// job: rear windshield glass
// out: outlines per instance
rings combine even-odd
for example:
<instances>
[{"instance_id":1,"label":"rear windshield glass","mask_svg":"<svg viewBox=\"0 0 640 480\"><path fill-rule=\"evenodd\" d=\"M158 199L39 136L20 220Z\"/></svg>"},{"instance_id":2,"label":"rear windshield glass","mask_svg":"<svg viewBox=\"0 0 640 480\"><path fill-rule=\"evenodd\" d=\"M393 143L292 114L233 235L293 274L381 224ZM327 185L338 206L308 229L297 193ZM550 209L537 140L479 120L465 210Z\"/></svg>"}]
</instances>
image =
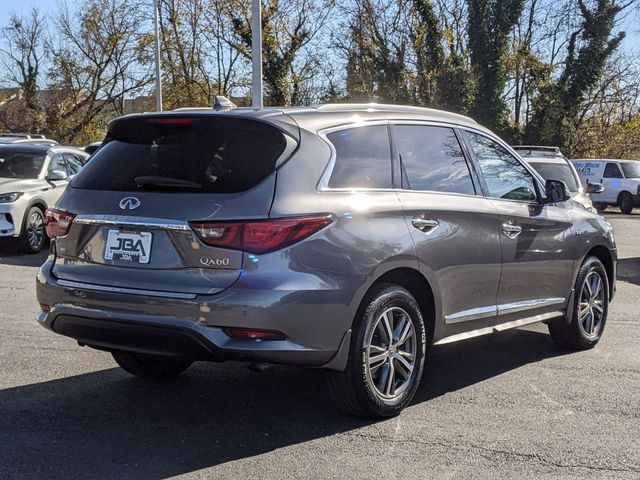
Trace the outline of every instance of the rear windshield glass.
<instances>
[{"instance_id":1,"label":"rear windshield glass","mask_svg":"<svg viewBox=\"0 0 640 480\"><path fill-rule=\"evenodd\" d=\"M564 182L572 193L578 192L579 188L579 184L569 164L560 163L530 162L530 165L546 180L559 180Z\"/></svg>"},{"instance_id":2,"label":"rear windshield glass","mask_svg":"<svg viewBox=\"0 0 640 480\"><path fill-rule=\"evenodd\" d=\"M122 120L113 124L103 145L70 184L75 188L120 191L135 191L148 190L174 192L207 193L233 193L247 190L257 185L274 171L276 161L285 149L286 142L283 134L276 128L257 121L235 118L205 117L182 117L165 116L152 118Z\"/></svg>"},{"instance_id":3,"label":"rear windshield glass","mask_svg":"<svg viewBox=\"0 0 640 480\"><path fill-rule=\"evenodd\" d=\"M28 151L24 151L9 149L0 149L0 178L36 179L42 168L46 155L45 153L39 153Z\"/></svg>"}]
</instances>

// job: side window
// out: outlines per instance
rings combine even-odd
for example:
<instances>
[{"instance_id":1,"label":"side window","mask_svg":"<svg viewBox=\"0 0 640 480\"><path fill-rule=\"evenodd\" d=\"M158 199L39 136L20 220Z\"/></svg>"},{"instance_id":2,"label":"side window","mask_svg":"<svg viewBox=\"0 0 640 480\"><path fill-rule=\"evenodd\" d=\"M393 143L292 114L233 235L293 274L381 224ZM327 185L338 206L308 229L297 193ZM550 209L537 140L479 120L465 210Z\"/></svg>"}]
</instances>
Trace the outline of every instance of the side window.
<instances>
[{"instance_id":1,"label":"side window","mask_svg":"<svg viewBox=\"0 0 640 480\"><path fill-rule=\"evenodd\" d=\"M496 142L484 136L470 132L466 133L477 160L491 197L496 198L523 201L536 201L537 197L533 178L523 165L511 154Z\"/></svg>"},{"instance_id":2,"label":"side window","mask_svg":"<svg viewBox=\"0 0 640 480\"><path fill-rule=\"evenodd\" d=\"M82 164L79 158L74 154L68 152L64 154L67 161L69 171L69 175L76 175L82 167Z\"/></svg>"},{"instance_id":3,"label":"side window","mask_svg":"<svg viewBox=\"0 0 640 480\"><path fill-rule=\"evenodd\" d=\"M392 188L392 165L388 129L386 125L377 125L346 129L328 134L327 138L333 145L336 151L336 162L328 186L332 188Z\"/></svg>"},{"instance_id":4,"label":"side window","mask_svg":"<svg viewBox=\"0 0 640 480\"><path fill-rule=\"evenodd\" d=\"M48 170L50 172L54 170L60 170L68 174L69 176L69 172L64 158L61 153L57 153L53 155L49 165Z\"/></svg>"},{"instance_id":5,"label":"side window","mask_svg":"<svg viewBox=\"0 0 640 480\"><path fill-rule=\"evenodd\" d=\"M604 170L604 178L623 178L622 172L620 170L617 164L613 163L607 163Z\"/></svg>"},{"instance_id":6,"label":"side window","mask_svg":"<svg viewBox=\"0 0 640 480\"><path fill-rule=\"evenodd\" d=\"M452 129L443 127L412 125L402 125L394 127L394 136L402 167L402 188L413 190L420 190L458 193L474 195L475 191L468 166L459 143Z\"/></svg>"}]
</instances>

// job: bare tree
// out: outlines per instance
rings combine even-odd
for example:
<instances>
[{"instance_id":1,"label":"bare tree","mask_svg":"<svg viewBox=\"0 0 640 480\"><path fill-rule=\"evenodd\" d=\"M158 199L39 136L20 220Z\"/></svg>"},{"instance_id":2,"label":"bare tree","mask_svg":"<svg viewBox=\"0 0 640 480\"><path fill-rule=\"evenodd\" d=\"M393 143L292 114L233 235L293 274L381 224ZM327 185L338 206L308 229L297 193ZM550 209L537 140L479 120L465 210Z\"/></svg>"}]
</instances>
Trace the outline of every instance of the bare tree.
<instances>
[{"instance_id":1,"label":"bare tree","mask_svg":"<svg viewBox=\"0 0 640 480\"><path fill-rule=\"evenodd\" d=\"M56 46L52 44L53 64L49 74L52 99L47 107L52 131L63 140L75 140L92 123L107 115L121 104L124 98L139 93L151 80L150 69L141 64L141 59L148 55L150 37L140 30L144 20L140 15L139 4L130 0L91 0L73 11L64 5L56 19L59 36Z\"/></svg>"}]
</instances>

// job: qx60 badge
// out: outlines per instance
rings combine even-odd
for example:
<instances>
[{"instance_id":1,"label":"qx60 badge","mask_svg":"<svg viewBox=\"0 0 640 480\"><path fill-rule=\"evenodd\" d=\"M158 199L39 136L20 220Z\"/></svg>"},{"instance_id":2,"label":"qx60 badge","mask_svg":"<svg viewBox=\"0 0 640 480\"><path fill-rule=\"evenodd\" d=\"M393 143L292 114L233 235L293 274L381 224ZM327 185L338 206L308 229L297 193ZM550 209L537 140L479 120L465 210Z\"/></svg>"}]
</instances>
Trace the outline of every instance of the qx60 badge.
<instances>
[{"instance_id":1,"label":"qx60 badge","mask_svg":"<svg viewBox=\"0 0 640 480\"><path fill-rule=\"evenodd\" d=\"M124 210L133 210L139 207L141 203L139 199L135 197L126 197L122 199L119 203L119 207Z\"/></svg>"}]
</instances>

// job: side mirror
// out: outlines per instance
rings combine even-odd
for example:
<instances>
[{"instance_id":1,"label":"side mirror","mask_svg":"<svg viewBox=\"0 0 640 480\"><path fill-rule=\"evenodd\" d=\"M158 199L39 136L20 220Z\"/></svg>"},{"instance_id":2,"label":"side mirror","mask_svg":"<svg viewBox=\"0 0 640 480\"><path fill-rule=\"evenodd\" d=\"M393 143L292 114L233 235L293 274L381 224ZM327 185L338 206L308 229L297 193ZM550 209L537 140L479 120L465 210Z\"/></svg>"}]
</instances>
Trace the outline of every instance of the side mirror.
<instances>
[{"instance_id":1,"label":"side mirror","mask_svg":"<svg viewBox=\"0 0 640 480\"><path fill-rule=\"evenodd\" d=\"M558 203L563 202L570 199L569 191L567 185L563 181L555 180L546 180L545 187L545 191L547 199L547 203Z\"/></svg>"},{"instance_id":2,"label":"side mirror","mask_svg":"<svg viewBox=\"0 0 640 480\"><path fill-rule=\"evenodd\" d=\"M603 192L604 188L602 184L600 183L588 183L587 185L586 192L589 194L599 194Z\"/></svg>"},{"instance_id":3,"label":"side mirror","mask_svg":"<svg viewBox=\"0 0 640 480\"><path fill-rule=\"evenodd\" d=\"M60 181L67 180L68 176L66 172L62 170L57 170L57 169L49 172L48 177L47 175L47 180L52 181Z\"/></svg>"}]
</instances>

